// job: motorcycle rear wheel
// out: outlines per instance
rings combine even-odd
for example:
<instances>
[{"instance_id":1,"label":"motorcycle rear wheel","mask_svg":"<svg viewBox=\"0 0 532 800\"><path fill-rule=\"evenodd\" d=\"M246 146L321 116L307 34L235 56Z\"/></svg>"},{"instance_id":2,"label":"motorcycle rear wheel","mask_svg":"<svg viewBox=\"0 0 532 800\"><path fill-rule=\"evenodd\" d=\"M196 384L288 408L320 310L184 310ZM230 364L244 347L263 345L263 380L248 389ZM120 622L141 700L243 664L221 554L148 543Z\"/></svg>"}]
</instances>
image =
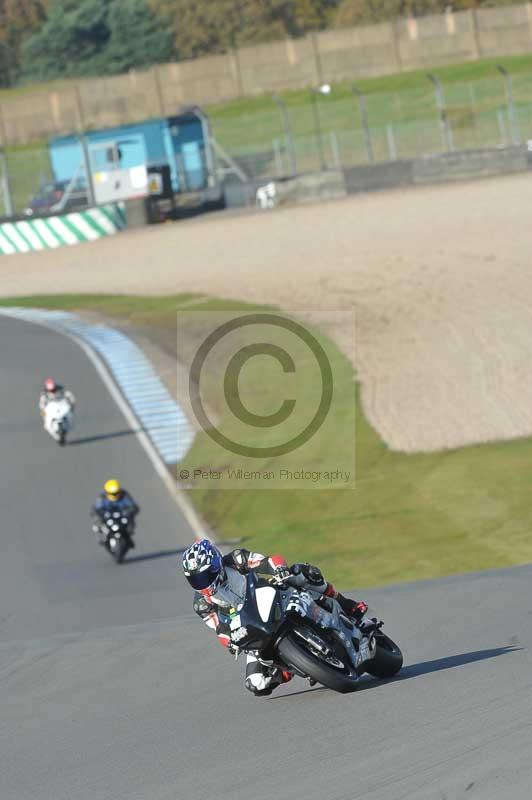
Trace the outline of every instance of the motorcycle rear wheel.
<instances>
[{"instance_id":1,"label":"motorcycle rear wheel","mask_svg":"<svg viewBox=\"0 0 532 800\"><path fill-rule=\"evenodd\" d=\"M291 631L277 644L277 650L283 661L289 667L294 666L297 671L302 673L317 682L337 692L344 693L355 691L357 687L357 675L354 669L341 671L330 666L323 660L305 647L304 641Z\"/></svg>"}]
</instances>

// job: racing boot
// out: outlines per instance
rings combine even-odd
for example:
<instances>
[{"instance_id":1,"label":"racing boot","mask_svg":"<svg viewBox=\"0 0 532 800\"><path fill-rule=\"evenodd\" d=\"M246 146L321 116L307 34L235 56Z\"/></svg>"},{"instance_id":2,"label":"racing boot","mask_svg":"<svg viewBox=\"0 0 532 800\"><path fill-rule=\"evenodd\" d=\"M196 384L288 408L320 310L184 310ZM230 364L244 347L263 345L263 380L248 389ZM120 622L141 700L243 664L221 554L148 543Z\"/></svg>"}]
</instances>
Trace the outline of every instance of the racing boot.
<instances>
[{"instance_id":1,"label":"racing boot","mask_svg":"<svg viewBox=\"0 0 532 800\"><path fill-rule=\"evenodd\" d=\"M327 587L324 593L324 597L330 597L336 600L339 604L346 616L354 621L356 625L359 625L362 621L368 609L368 607L366 603L362 601L354 601L344 596L334 588L333 584L327 583Z\"/></svg>"},{"instance_id":2,"label":"racing boot","mask_svg":"<svg viewBox=\"0 0 532 800\"><path fill-rule=\"evenodd\" d=\"M246 688L256 696L267 696L271 694L273 690L282 684L288 682L293 678L293 674L287 670L282 670L277 667L270 667L260 662L255 655L249 653L247 657L246 673L245 684Z\"/></svg>"},{"instance_id":3,"label":"racing boot","mask_svg":"<svg viewBox=\"0 0 532 800\"><path fill-rule=\"evenodd\" d=\"M337 601L338 601L344 612L349 618L354 620L357 625L361 623L368 610L368 607L366 603L362 601L354 601L338 593Z\"/></svg>"}]
</instances>

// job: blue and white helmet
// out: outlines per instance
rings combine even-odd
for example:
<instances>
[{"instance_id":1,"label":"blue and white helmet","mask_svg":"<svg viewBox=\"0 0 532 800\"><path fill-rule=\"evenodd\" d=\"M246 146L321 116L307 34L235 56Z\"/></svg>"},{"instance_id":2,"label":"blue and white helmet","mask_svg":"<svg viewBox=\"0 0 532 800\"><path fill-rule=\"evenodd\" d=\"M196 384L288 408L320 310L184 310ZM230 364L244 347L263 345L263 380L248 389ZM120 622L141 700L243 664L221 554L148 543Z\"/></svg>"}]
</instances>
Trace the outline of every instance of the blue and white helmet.
<instances>
[{"instance_id":1,"label":"blue and white helmet","mask_svg":"<svg viewBox=\"0 0 532 800\"><path fill-rule=\"evenodd\" d=\"M184 574L192 588L205 594L213 594L225 579L225 571L221 552L207 539L203 539L191 545L183 554L182 561Z\"/></svg>"}]
</instances>

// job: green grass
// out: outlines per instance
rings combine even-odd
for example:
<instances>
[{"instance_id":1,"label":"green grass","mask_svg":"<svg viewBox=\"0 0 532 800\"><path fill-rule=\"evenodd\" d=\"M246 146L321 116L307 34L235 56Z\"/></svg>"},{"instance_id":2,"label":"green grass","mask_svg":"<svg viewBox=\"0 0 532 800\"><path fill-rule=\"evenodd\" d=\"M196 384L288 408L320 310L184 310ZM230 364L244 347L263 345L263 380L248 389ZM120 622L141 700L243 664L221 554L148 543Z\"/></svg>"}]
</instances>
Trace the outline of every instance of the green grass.
<instances>
[{"instance_id":1,"label":"green grass","mask_svg":"<svg viewBox=\"0 0 532 800\"><path fill-rule=\"evenodd\" d=\"M12 200L15 212L20 214L42 183L51 179L52 175L51 166L47 148L45 142L41 145L21 145L8 148L5 153L12 194Z\"/></svg>"},{"instance_id":2,"label":"green grass","mask_svg":"<svg viewBox=\"0 0 532 800\"><path fill-rule=\"evenodd\" d=\"M225 538L241 538L245 545L266 552L280 550L290 559L308 559L321 565L329 577L341 586L368 586L505 566L532 561L532 505L530 501L530 464L532 460L532 439L464 448L427 455L406 455L390 451L367 422L358 403L355 408L357 431L357 482L353 490L191 490L190 497L204 518ZM244 304L187 296L153 298L78 295L4 300L0 303L67 309L93 309L111 317L127 320L176 352L175 311L181 307L204 309L248 309ZM347 408L335 419L323 448L322 458L343 449L351 410ZM205 435L200 436L192 455L206 465L215 466L219 455ZM346 385L354 383L351 365L336 351L336 365ZM279 377L278 370L262 371L262 385L277 389ZM198 331L191 331L191 346Z\"/></svg>"},{"instance_id":3,"label":"green grass","mask_svg":"<svg viewBox=\"0 0 532 800\"><path fill-rule=\"evenodd\" d=\"M514 56L503 56L425 69L391 74L373 78L361 78L334 84L333 93L342 99L352 98L351 87L353 83L367 96L377 93L382 94L391 94L404 91L431 88L426 76L430 70L440 79L444 85L488 79L498 83L501 79L496 69L496 64L503 64L514 77L525 75L532 73L532 53ZM271 95L265 94L252 98L243 98L235 101L209 106L209 112L213 120L220 120L224 118L239 117L245 114L269 110L272 103ZM294 104L306 105L309 101L309 90L288 90L278 93L285 101Z\"/></svg>"},{"instance_id":4,"label":"green grass","mask_svg":"<svg viewBox=\"0 0 532 800\"><path fill-rule=\"evenodd\" d=\"M34 94L37 90L47 94L54 91L59 91L63 89L68 89L72 87L72 81L68 79L45 81L34 83L21 83L12 87L0 89L0 101L6 101L13 97L23 97L28 94Z\"/></svg>"}]
</instances>

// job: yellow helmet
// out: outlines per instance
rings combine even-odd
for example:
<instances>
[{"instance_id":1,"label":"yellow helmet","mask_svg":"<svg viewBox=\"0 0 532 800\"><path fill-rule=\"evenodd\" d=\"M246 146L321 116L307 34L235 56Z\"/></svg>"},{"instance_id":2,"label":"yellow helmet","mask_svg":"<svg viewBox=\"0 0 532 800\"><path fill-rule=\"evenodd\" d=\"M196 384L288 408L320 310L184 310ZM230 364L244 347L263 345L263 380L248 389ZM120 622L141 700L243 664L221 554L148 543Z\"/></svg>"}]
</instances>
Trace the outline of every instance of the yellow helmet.
<instances>
[{"instance_id":1,"label":"yellow helmet","mask_svg":"<svg viewBox=\"0 0 532 800\"><path fill-rule=\"evenodd\" d=\"M104 490L106 494L108 500L112 501L117 500L121 492L121 486L120 482L116 479L109 479L104 486Z\"/></svg>"}]
</instances>

